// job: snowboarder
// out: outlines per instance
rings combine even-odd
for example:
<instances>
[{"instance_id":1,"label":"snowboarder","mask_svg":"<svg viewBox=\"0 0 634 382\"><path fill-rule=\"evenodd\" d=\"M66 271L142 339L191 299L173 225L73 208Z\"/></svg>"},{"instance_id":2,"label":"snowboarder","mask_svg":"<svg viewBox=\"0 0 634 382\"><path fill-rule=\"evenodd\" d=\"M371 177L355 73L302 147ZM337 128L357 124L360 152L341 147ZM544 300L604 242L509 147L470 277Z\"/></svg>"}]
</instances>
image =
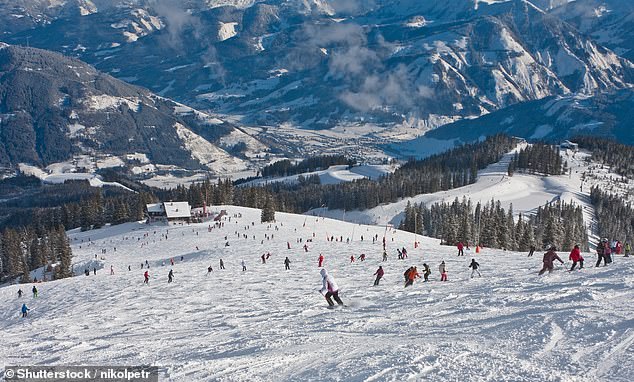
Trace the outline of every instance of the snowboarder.
<instances>
[{"instance_id":1,"label":"snowboarder","mask_svg":"<svg viewBox=\"0 0 634 382\"><path fill-rule=\"evenodd\" d=\"M17 293L18 293L18 298L21 298L23 293L23 292L20 288Z\"/></svg>"},{"instance_id":2,"label":"snowboarder","mask_svg":"<svg viewBox=\"0 0 634 382\"><path fill-rule=\"evenodd\" d=\"M384 273L382 266L379 266L379 267L377 270L374 274L376 277L374 284L374 286L378 286L381 278L383 277Z\"/></svg>"},{"instance_id":3,"label":"snowboarder","mask_svg":"<svg viewBox=\"0 0 634 382\"><path fill-rule=\"evenodd\" d=\"M318 260L318 267L322 267L324 259L324 256L321 254L320 253Z\"/></svg>"},{"instance_id":4,"label":"snowboarder","mask_svg":"<svg viewBox=\"0 0 634 382\"><path fill-rule=\"evenodd\" d=\"M246 264L244 260L241 261L242 269L244 271L248 270L247 269Z\"/></svg>"},{"instance_id":5,"label":"snowboarder","mask_svg":"<svg viewBox=\"0 0 634 382\"><path fill-rule=\"evenodd\" d=\"M417 272L417 268L416 267L412 267L409 271L407 275L407 280L404 287L407 287L413 285L414 281L416 278L420 278L420 274Z\"/></svg>"},{"instance_id":6,"label":"snowboarder","mask_svg":"<svg viewBox=\"0 0 634 382\"><path fill-rule=\"evenodd\" d=\"M212 266L211 265L207 268L208 272L207 275L209 275L213 270Z\"/></svg>"},{"instance_id":7,"label":"snowboarder","mask_svg":"<svg viewBox=\"0 0 634 382\"><path fill-rule=\"evenodd\" d=\"M572 267L571 267L570 271L573 271L578 262L580 266L579 269L583 269L583 264L584 260L582 256L581 257L580 249L579 245L575 245L569 256L569 260L573 261Z\"/></svg>"},{"instance_id":8,"label":"snowboarder","mask_svg":"<svg viewBox=\"0 0 634 382\"><path fill-rule=\"evenodd\" d=\"M423 270L424 282L428 282L429 280L428 278L431 273L431 270L429 266L425 263L423 265L424 269Z\"/></svg>"},{"instance_id":9,"label":"snowboarder","mask_svg":"<svg viewBox=\"0 0 634 382\"><path fill-rule=\"evenodd\" d=\"M23 319L24 318L26 318L28 314L29 309L30 310L26 305L27 304L23 304L21 310Z\"/></svg>"},{"instance_id":10,"label":"snowboarder","mask_svg":"<svg viewBox=\"0 0 634 382\"><path fill-rule=\"evenodd\" d=\"M144 282L145 284L149 284L149 271L146 270L144 273Z\"/></svg>"},{"instance_id":11,"label":"snowboarder","mask_svg":"<svg viewBox=\"0 0 634 382\"><path fill-rule=\"evenodd\" d=\"M224 263L222 259L219 260L219 265L220 269L225 269Z\"/></svg>"},{"instance_id":12,"label":"snowboarder","mask_svg":"<svg viewBox=\"0 0 634 382\"><path fill-rule=\"evenodd\" d=\"M468 268L472 268L471 278L473 278L475 273L477 273L480 278L481 276L481 275L478 269L480 267L479 263L474 260L476 259L472 259L471 263Z\"/></svg>"},{"instance_id":13,"label":"snowboarder","mask_svg":"<svg viewBox=\"0 0 634 382\"><path fill-rule=\"evenodd\" d=\"M457 245L458 252L458 256L464 256L464 252L463 250L464 246L462 242L458 242Z\"/></svg>"},{"instance_id":14,"label":"snowboarder","mask_svg":"<svg viewBox=\"0 0 634 382\"><path fill-rule=\"evenodd\" d=\"M288 257L286 257L284 261L285 266L285 270L290 270L290 261Z\"/></svg>"},{"instance_id":15,"label":"snowboarder","mask_svg":"<svg viewBox=\"0 0 634 382\"><path fill-rule=\"evenodd\" d=\"M543 268L539 271L539 275L541 275L547 271L550 273L553 271L554 266L553 264L554 260L557 260L561 262L561 264L564 264L563 260L560 259L556 252L556 248L555 246L551 246L549 250L544 254L543 261Z\"/></svg>"},{"instance_id":16,"label":"snowboarder","mask_svg":"<svg viewBox=\"0 0 634 382\"><path fill-rule=\"evenodd\" d=\"M84 274L86 275L84 276L89 276L90 274L90 273L89 269L85 269Z\"/></svg>"},{"instance_id":17,"label":"snowboarder","mask_svg":"<svg viewBox=\"0 0 634 382\"><path fill-rule=\"evenodd\" d=\"M37 298L38 296L38 291L36 287L37 286L33 286L32 290L33 296L33 298Z\"/></svg>"},{"instance_id":18,"label":"snowboarder","mask_svg":"<svg viewBox=\"0 0 634 382\"><path fill-rule=\"evenodd\" d=\"M447 281L447 272L446 265L444 261L443 260L439 266L439 271L441 274L441 281Z\"/></svg>"},{"instance_id":19,"label":"snowboarder","mask_svg":"<svg viewBox=\"0 0 634 382\"><path fill-rule=\"evenodd\" d=\"M326 269L322 268L320 272L322 279L322 288L320 292L326 299L330 307L334 307L333 299L340 305L344 305L342 301L338 295L338 287L334 278L327 273Z\"/></svg>"},{"instance_id":20,"label":"snowboarder","mask_svg":"<svg viewBox=\"0 0 634 382\"><path fill-rule=\"evenodd\" d=\"M168 274L168 283L174 282L173 281L173 271L171 268Z\"/></svg>"},{"instance_id":21,"label":"snowboarder","mask_svg":"<svg viewBox=\"0 0 634 382\"><path fill-rule=\"evenodd\" d=\"M529 252L528 257L532 257L536 248L534 244L533 246L531 243Z\"/></svg>"}]
</instances>

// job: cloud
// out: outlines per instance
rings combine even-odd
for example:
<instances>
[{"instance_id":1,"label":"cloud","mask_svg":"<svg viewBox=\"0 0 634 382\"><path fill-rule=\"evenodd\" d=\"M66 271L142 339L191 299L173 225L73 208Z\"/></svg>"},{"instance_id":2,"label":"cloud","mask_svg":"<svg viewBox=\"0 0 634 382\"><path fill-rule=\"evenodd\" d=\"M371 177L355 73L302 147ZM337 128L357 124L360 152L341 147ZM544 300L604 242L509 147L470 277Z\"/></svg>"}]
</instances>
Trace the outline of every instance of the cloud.
<instances>
[{"instance_id":1,"label":"cloud","mask_svg":"<svg viewBox=\"0 0 634 382\"><path fill-rule=\"evenodd\" d=\"M174 49L183 50L185 41L184 37L185 33L193 33L195 38L199 38L199 31L202 27L199 19L182 6L181 0L152 0L151 5L156 13L165 23L165 29L167 33L165 42Z\"/></svg>"},{"instance_id":2,"label":"cloud","mask_svg":"<svg viewBox=\"0 0 634 382\"><path fill-rule=\"evenodd\" d=\"M358 15L363 14L373 9L376 5L376 0L329 0L327 2L334 11L336 15L345 16L354 16Z\"/></svg>"}]
</instances>

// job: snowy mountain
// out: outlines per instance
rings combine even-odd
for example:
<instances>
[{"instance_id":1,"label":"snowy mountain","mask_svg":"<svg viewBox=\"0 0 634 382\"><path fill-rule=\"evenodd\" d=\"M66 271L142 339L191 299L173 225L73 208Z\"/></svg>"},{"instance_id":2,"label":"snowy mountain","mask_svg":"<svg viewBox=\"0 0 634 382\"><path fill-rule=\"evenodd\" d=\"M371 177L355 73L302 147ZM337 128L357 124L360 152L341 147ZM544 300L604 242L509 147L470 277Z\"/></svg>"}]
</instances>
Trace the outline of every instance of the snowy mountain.
<instances>
[{"instance_id":1,"label":"snowy mountain","mask_svg":"<svg viewBox=\"0 0 634 382\"><path fill-rule=\"evenodd\" d=\"M279 143L279 150L292 152L297 145L278 128L280 124L314 130L338 127L365 126L365 135L377 125L385 134L373 141L402 139L401 126L409 130L409 137L459 119L477 117L515 104L557 95L588 94L630 87L634 80L633 64L621 55L619 45L607 44L618 51L610 51L597 36L604 24L587 31L557 12L567 6L560 1L503 1L449 0L444 2L409 0L380 0L368 2L316 1L214 1L192 0L185 2L128 0L106 7L93 1L97 11L82 16L76 1L63 3L76 11L62 12L28 30L15 31L5 28L5 40L53 50L78 57L105 72L191 106L225 115L227 119L249 126L266 126L265 137ZM620 38L630 34L626 28Z\"/></svg>"},{"instance_id":2,"label":"snowy mountain","mask_svg":"<svg viewBox=\"0 0 634 382\"><path fill-rule=\"evenodd\" d=\"M539 100L519 104L488 114L476 119L466 119L442 126L428 133L424 136L413 140L391 145L391 151L402 152L404 156L409 151L428 147L429 143L445 141L456 143L473 141L490 134L502 133L534 140L546 140L556 142L582 135L600 136L614 139L621 143L630 145L634 144L634 127L630 115L634 102L634 92L632 88L590 96L572 95L549 97ZM439 149L445 145L438 145Z\"/></svg>"},{"instance_id":3,"label":"snowy mountain","mask_svg":"<svg viewBox=\"0 0 634 382\"><path fill-rule=\"evenodd\" d=\"M582 271L568 272L557 262L555 272L538 278L537 272L542 265L541 252L530 258L525 254L486 249L477 255L472 247L463 258L456 257L456 247L442 246L435 240L380 226L368 226L309 216L276 213L276 223L259 224L260 211L232 206L214 206L213 211L227 210L222 226L208 229L208 223L162 226L130 223L89 232L71 232L76 277L38 284L39 298L31 298L31 284L0 287L0 326L5 346L0 347L1 367L17 364L83 364L88 357L92 364L157 365L161 380L183 381L202 380L245 381L262 380L305 381L500 380L534 381L555 380L631 381L634 365L630 352L634 337L631 330L633 288L631 260L618 257L610 267L593 268L594 255L584 254L586 266ZM318 291L322 286L317 260L320 253L325 256L324 266L336 279L345 308L330 310ZM412 287L403 288L403 272L412 265L421 271L423 262L431 266L430 282L416 281ZM470 278L469 262L473 257L480 263L482 277ZM379 286L371 287L377 266L382 265L386 273ZM446 261L449 282L439 282L439 262ZM385 235L389 260L381 262L381 240ZM150 282L144 286L142 263L149 262ZM396 248L407 247L408 260L397 260ZM18 317L23 302L31 309L28 319ZM85 269L97 268L96 275L83 276ZM174 283L167 283L168 270L174 270ZM291 271L285 271L283 261L288 255ZM343 236L343 241L326 241L333 235ZM263 265L259 256L268 253L272 255ZM368 257L362 263L358 258L362 252ZM26 294L17 299L19 286ZM227 269L217 268L221 258ZM242 272L241 260L246 262L247 271ZM567 261L567 250L558 254ZM421 243L413 249L414 239Z\"/></svg>"},{"instance_id":4,"label":"snowy mountain","mask_svg":"<svg viewBox=\"0 0 634 382\"><path fill-rule=\"evenodd\" d=\"M246 152L261 149L262 145L227 122L179 104L113 78L80 61L38 49L4 45L0 49L0 125L2 133L0 144L0 163L5 166L15 166L21 163L43 167L82 156L109 161L111 166L119 166L125 163L188 169L204 169L217 173L223 173L244 170L249 163L225 151L242 141Z\"/></svg>"}]
</instances>

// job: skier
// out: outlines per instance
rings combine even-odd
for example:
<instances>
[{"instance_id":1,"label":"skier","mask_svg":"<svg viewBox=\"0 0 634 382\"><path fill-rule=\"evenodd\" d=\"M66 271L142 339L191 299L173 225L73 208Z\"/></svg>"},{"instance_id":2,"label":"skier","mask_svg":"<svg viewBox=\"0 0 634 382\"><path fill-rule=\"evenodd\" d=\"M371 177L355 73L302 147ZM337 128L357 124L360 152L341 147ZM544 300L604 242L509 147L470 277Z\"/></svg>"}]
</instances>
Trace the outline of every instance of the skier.
<instances>
[{"instance_id":1,"label":"skier","mask_svg":"<svg viewBox=\"0 0 634 382\"><path fill-rule=\"evenodd\" d=\"M350 258L350 263L352 263L356 260L355 259L354 255L351 255Z\"/></svg>"},{"instance_id":2,"label":"skier","mask_svg":"<svg viewBox=\"0 0 634 382\"><path fill-rule=\"evenodd\" d=\"M398 255L397 257L400 261L401 260L403 259L403 255L400 249L398 248L397 247L397 251Z\"/></svg>"},{"instance_id":3,"label":"skier","mask_svg":"<svg viewBox=\"0 0 634 382\"><path fill-rule=\"evenodd\" d=\"M84 274L86 275L84 276L89 276L90 274L90 273L89 269L85 269Z\"/></svg>"},{"instance_id":4,"label":"skier","mask_svg":"<svg viewBox=\"0 0 634 382\"><path fill-rule=\"evenodd\" d=\"M144 273L144 282L145 284L149 284L149 271L146 270Z\"/></svg>"},{"instance_id":5,"label":"skier","mask_svg":"<svg viewBox=\"0 0 634 382\"><path fill-rule=\"evenodd\" d=\"M606 265L612 263L612 252L613 252L607 240L607 238L605 242L604 253L604 260Z\"/></svg>"},{"instance_id":6,"label":"skier","mask_svg":"<svg viewBox=\"0 0 634 382\"><path fill-rule=\"evenodd\" d=\"M405 280L406 283L409 279L409 273L413 271L413 267L408 268L406 271L405 271L403 275Z\"/></svg>"},{"instance_id":7,"label":"skier","mask_svg":"<svg viewBox=\"0 0 634 382\"><path fill-rule=\"evenodd\" d=\"M417 268L416 267L412 267L407 274L407 280L404 287L407 287L413 285L414 281L416 278L420 278L420 274L417 272Z\"/></svg>"},{"instance_id":8,"label":"skier","mask_svg":"<svg viewBox=\"0 0 634 382\"><path fill-rule=\"evenodd\" d=\"M531 244L530 246L530 250L528 256L528 257L532 257L536 248L535 249L535 245Z\"/></svg>"},{"instance_id":9,"label":"skier","mask_svg":"<svg viewBox=\"0 0 634 382\"><path fill-rule=\"evenodd\" d=\"M335 306L331 298L331 297L336 301L338 305L344 305L342 301L338 295L338 287L334 278L327 273L326 269L322 268L320 272L322 279L322 288L320 291L325 297L330 307Z\"/></svg>"},{"instance_id":10,"label":"skier","mask_svg":"<svg viewBox=\"0 0 634 382\"><path fill-rule=\"evenodd\" d=\"M23 292L20 288L17 293L18 293L18 298L21 298L23 293Z\"/></svg>"},{"instance_id":11,"label":"skier","mask_svg":"<svg viewBox=\"0 0 634 382\"><path fill-rule=\"evenodd\" d=\"M304 244L303 249L304 247L305 252L308 252L308 248L307 244Z\"/></svg>"},{"instance_id":12,"label":"skier","mask_svg":"<svg viewBox=\"0 0 634 382\"><path fill-rule=\"evenodd\" d=\"M383 261L387 261L388 257L388 255L386 251L383 251Z\"/></svg>"},{"instance_id":13,"label":"skier","mask_svg":"<svg viewBox=\"0 0 634 382\"><path fill-rule=\"evenodd\" d=\"M207 276L208 275L213 271L213 269L211 265L210 265L207 270L208 270Z\"/></svg>"},{"instance_id":14,"label":"skier","mask_svg":"<svg viewBox=\"0 0 634 382\"><path fill-rule=\"evenodd\" d=\"M130 271L131 271L131 267L129 264L128 269Z\"/></svg>"},{"instance_id":15,"label":"skier","mask_svg":"<svg viewBox=\"0 0 634 382\"><path fill-rule=\"evenodd\" d=\"M264 253L261 257L262 264L265 264L266 262L266 256Z\"/></svg>"},{"instance_id":16,"label":"skier","mask_svg":"<svg viewBox=\"0 0 634 382\"><path fill-rule=\"evenodd\" d=\"M286 257L284 261L285 266L285 270L290 270L290 261L288 257Z\"/></svg>"},{"instance_id":17,"label":"skier","mask_svg":"<svg viewBox=\"0 0 634 382\"><path fill-rule=\"evenodd\" d=\"M584 260L582 256L581 257L580 249L579 245L575 245L569 256L569 260L573 261L572 267L571 267L570 271L573 271L578 263L580 264L580 265L579 269L583 269L583 264Z\"/></svg>"},{"instance_id":18,"label":"skier","mask_svg":"<svg viewBox=\"0 0 634 382\"><path fill-rule=\"evenodd\" d=\"M37 298L38 296L38 291L35 285L34 285L32 289L33 297L33 298Z\"/></svg>"},{"instance_id":19,"label":"skier","mask_svg":"<svg viewBox=\"0 0 634 382\"><path fill-rule=\"evenodd\" d=\"M359 258L361 260L359 261L364 261L365 259L365 254L361 254Z\"/></svg>"},{"instance_id":20,"label":"skier","mask_svg":"<svg viewBox=\"0 0 634 382\"><path fill-rule=\"evenodd\" d=\"M225 269L224 263L222 259L219 260L219 265L220 269Z\"/></svg>"},{"instance_id":21,"label":"skier","mask_svg":"<svg viewBox=\"0 0 634 382\"><path fill-rule=\"evenodd\" d=\"M407 258L407 251L405 247L403 247L401 252L402 254L402 258L405 259Z\"/></svg>"},{"instance_id":22,"label":"skier","mask_svg":"<svg viewBox=\"0 0 634 382\"><path fill-rule=\"evenodd\" d=\"M320 253L318 260L318 267L322 267L324 259L324 256L321 254Z\"/></svg>"},{"instance_id":23,"label":"skier","mask_svg":"<svg viewBox=\"0 0 634 382\"><path fill-rule=\"evenodd\" d=\"M464 246L462 242L458 242L457 245L458 252L458 256L464 256L464 252L463 250Z\"/></svg>"},{"instance_id":24,"label":"skier","mask_svg":"<svg viewBox=\"0 0 634 382\"><path fill-rule=\"evenodd\" d=\"M481 275L478 269L480 267L479 263L474 260L476 259L472 259L471 263L468 268L472 268L471 278L473 278L475 273L477 273L480 278L481 276Z\"/></svg>"},{"instance_id":25,"label":"skier","mask_svg":"<svg viewBox=\"0 0 634 382\"><path fill-rule=\"evenodd\" d=\"M94 267L93 270L93 274L96 275L96 267Z\"/></svg>"},{"instance_id":26,"label":"skier","mask_svg":"<svg viewBox=\"0 0 634 382\"><path fill-rule=\"evenodd\" d=\"M425 263L423 265L424 269L423 270L424 282L428 282L429 281L428 278L431 273L431 270L429 266Z\"/></svg>"},{"instance_id":27,"label":"skier","mask_svg":"<svg viewBox=\"0 0 634 382\"><path fill-rule=\"evenodd\" d=\"M625 243L624 248L625 253L625 257L629 257L629 256L631 252L631 246L629 242L629 241Z\"/></svg>"},{"instance_id":28,"label":"skier","mask_svg":"<svg viewBox=\"0 0 634 382\"><path fill-rule=\"evenodd\" d=\"M246 264L244 260L241 261L242 269L244 271L248 270L247 269Z\"/></svg>"},{"instance_id":29,"label":"skier","mask_svg":"<svg viewBox=\"0 0 634 382\"><path fill-rule=\"evenodd\" d=\"M441 274L441 281L447 281L447 274L446 265L444 261L443 260L439 266L439 271Z\"/></svg>"},{"instance_id":30,"label":"skier","mask_svg":"<svg viewBox=\"0 0 634 382\"><path fill-rule=\"evenodd\" d=\"M112 275L114 275L114 269L112 265L111 264L110 273Z\"/></svg>"},{"instance_id":31,"label":"skier","mask_svg":"<svg viewBox=\"0 0 634 382\"><path fill-rule=\"evenodd\" d=\"M602 241L598 243L596 249L597 257L597 261L595 267L599 267L602 261L604 262L604 266L607 265L607 261L605 259L604 254L605 242L607 242L607 239L602 239Z\"/></svg>"},{"instance_id":32,"label":"skier","mask_svg":"<svg viewBox=\"0 0 634 382\"><path fill-rule=\"evenodd\" d=\"M555 246L551 246L549 250L544 254L543 261L543 268L539 271L539 275L541 275L547 271L550 273L553 271L554 266L553 264L554 260L557 260L561 262L561 264L564 264L563 260L561 260L558 256L556 252L556 248Z\"/></svg>"},{"instance_id":33,"label":"skier","mask_svg":"<svg viewBox=\"0 0 634 382\"><path fill-rule=\"evenodd\" d=\"M379 267L375 273L373 274L377 276L376 277L374 284L374 286L378 286L379 284L380 279L383 277L384 273L382 266L379 266Z\"/></svg>"},{"instance_id":34,"label":"skier","mask_svg":"<svg viewBox=\"0 0 634 382\"><path fill-rule=\"evenodd\" d=\"M26 305L27 304L23 304L21 310L23 319L24 318L26 318L28 314L29 309L30 310Z\"/></svg>"},{"instance_id":35,"label":"skier","mask_svg":"<svg viewBox=\"0 0 634 382\"><path fill-rule=\"evenodd\" d=\"M173 271L171 268L168 275L168 283L174 282L173 281Z\"/></svg>"}]
</instances>

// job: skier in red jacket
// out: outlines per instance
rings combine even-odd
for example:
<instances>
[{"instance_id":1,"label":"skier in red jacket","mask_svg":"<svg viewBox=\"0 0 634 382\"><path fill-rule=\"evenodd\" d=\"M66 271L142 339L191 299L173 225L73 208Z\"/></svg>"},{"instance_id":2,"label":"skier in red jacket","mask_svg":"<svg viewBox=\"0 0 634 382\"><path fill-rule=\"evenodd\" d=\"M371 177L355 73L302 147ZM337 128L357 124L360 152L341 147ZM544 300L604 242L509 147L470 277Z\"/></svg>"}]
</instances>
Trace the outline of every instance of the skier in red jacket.
<instances>
[{"instance_id":1,"label":"skier in red jacket","mask_svg":"<svg viewBox=\"0 0 634 382\"><path fill-rule=\"evenodd\" d=\"M573 261L572 267L571 267L570 271L574 270L578 262L580 266L579 269L583 269L583 264L584 260L581 254L580 250L579 245L575 245L569 256L569 260Z\"/></svg>"},{"instance_id":2,"label":"skier in red jacket","mask_svg":"<svg viewBox=\"0 0 634 382\"><path fill-rule=\"evenodd\" d=\"M318 260L318 267L322 267L324 259L324 256L321 254L320 253Z\"/></svg>"}]
</instances>

